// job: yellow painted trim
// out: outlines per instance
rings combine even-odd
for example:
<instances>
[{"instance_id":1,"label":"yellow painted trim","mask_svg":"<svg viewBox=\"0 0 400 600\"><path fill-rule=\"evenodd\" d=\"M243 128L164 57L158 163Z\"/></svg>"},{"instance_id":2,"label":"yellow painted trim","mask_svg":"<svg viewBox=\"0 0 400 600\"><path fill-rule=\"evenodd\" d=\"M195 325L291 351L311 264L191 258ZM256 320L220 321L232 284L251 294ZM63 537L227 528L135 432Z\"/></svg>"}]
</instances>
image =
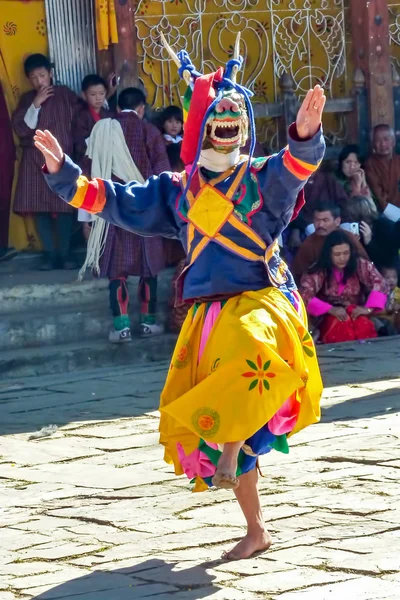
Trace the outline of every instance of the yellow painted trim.
<instances>
[{"instance_id":1,"label":"yellow painted trim","mask_svg":"<svg viewBox=\"0 0 400 600\"><path fill-rule=\"evenodd\" d=\"M228 221L231 225L245 235L255 243L263 250L265 251L267 247L266 243L247 225L238 218L233 214L232 214Z\"/></svg>"},{"instance_id":2,"label":"yellow painted trim","mask_svg":"<svg viewBox=\"0 0 400 600\"><path fill-rule=\"evenodd\" d=\"M237 254L249 260L254 261L264 261L264 257L256 254L238 245L227 238L221 234L217 234L214 239L222 245L231 250Z\"/></svg>"}]
</instances>

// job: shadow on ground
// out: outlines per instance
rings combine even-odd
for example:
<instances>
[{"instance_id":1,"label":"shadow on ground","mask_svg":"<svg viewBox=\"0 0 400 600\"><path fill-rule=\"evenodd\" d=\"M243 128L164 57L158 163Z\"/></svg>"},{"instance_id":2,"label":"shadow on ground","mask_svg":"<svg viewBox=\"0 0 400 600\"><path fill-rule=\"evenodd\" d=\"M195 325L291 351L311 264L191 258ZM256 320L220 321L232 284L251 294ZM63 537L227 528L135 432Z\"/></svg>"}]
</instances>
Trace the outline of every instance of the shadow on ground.
<instances>
[{"instance_id":1,"label":"shadow on ground","mask_svg":"<svg viewBox=\"0 0 400 600\"><path fill-rule=\"evenodd\" d=\"M400 411L400 386L386 391L382 391L366 396L341 402L332 406L322 409L322 416L321 421L326 423L336 421L348 421L375 417L381 415L393 414Z\"/></svg>"},{"instance_id":2,"label":"shadow on ground","mask_svg":"<svg viewBox=\"0 0 400 600\"><path fill-rule=\"evenodd\" d=\"M168 369L168 361L113 368L113 367L41 377L22 378L0 382L0 436L37 431L51 423L61 427L70 423L97 422L142 416L158 409L160 393L164 384ZM320 347L318 351L325 387L384 380L399 377L400 352L400 335L364 344L339 344L328 348ZM398 392L392 389L355 400L344 401L323 411L323 421L359 419L394 412L393 406L399 407Z\"/></svg>"},{"instance_id":3,"label":"shadow on ground","mask_svg":"<svg viewBox=\"0 0 400 600\"><path fill-rule=\"evenodd\" d=\"M148 598L183 600L198 600L210 597L222 588L213 584L214 576L205 571L217 563L206 563L175 571L176 563L168 563L163 560L152 559L136 565L112 571L95 571L78 579L74 579L48 590L33 598L32 600L54 600L67 598L71 600L136 600Z\"/></svg>"}]
</instances>

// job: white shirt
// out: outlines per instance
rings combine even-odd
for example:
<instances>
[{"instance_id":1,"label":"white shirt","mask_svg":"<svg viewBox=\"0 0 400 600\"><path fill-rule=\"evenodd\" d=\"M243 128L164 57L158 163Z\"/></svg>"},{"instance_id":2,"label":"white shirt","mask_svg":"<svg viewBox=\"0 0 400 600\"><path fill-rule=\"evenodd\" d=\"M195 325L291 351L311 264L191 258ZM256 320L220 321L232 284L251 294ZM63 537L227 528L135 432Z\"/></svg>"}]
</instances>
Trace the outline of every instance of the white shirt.
<instances>
[{"instance_id":1,"label":"white shirt","mask_svg":"<svg viewBox=\"0 0 400 600\"><path fill-rule=\"evenodd\" d=\"M38 124L39 115L41 107L36 108L34 104L32 103L30 107L28 109L24 117L24 121L27 126L32 129L36 129Z\"/></svg>"}]
</instances>

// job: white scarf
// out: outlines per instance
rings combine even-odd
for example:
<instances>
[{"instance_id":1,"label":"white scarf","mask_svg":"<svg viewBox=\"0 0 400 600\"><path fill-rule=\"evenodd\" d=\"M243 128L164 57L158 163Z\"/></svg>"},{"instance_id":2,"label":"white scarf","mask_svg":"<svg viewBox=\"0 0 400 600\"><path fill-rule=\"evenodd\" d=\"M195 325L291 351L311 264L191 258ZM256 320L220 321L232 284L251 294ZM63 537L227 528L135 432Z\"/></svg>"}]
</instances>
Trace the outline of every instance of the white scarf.
<instances>
[{"instance_id":1,"label":"white scarf","mask_svg":"<svg viewBox=\"0 0 400 600\"><path fill-rule=\"evenodd\" d=\"M87 144L86 154L92 160L91 177L109 180L114 175L124 182L134 181L144 183L143 177L133 160L126 142L120 123L116 120L108 118L99 121L93 129ZM87 245L87 253L84 265L79 273L78 279L81 281L88 266L98 275L100 269L99 260L104 251L109 225L106 221L93 215L93 223Z\"/></svg>"},{"instance_id":2,"label":"white scarf","mask_svg":"<svg viewBox=\"0 0 400 600\"><path fill-rule=\"evenodd\" d=\"M234 151L228 154L225 154L217 152L212 148L205 150L201 150L199 162L200 162L200 166L217 173L221 173L227 170L239 162L240 154L240 148L235 149Z\"/></svg>"}]
</instances>

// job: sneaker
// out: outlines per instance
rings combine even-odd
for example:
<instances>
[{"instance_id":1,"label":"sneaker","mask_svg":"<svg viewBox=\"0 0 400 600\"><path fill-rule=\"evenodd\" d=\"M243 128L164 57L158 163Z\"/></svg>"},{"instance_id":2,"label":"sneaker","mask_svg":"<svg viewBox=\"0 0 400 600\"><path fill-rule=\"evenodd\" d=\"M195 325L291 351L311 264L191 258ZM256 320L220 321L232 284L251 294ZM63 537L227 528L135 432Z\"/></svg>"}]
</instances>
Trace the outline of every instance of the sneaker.
<instances>
[{"instance_id":1,"label":"sneaker","mask_svg":"<svg viewBox=\"0 0 400 600\"><path fill-rule=\"evenodd\" d=\"M116 329L111 330L109 336L109 340L111 343L118 344L130 343L132 340L131 336L131 332L129 328L125 328L121 330L114 330Z\"/></svg>"},{"instance_id":2,"label":"sneaker","mask_svg":"<svg viewBox=\"0 0 400 600\"><path fill-rule=\"evenodd\" d=\"M164 328L162 325L154 324L149 324L141 323L140 327L141 329L141 337L147 337L158 336L164 333Z\"/></svg>"}]
</instances>

